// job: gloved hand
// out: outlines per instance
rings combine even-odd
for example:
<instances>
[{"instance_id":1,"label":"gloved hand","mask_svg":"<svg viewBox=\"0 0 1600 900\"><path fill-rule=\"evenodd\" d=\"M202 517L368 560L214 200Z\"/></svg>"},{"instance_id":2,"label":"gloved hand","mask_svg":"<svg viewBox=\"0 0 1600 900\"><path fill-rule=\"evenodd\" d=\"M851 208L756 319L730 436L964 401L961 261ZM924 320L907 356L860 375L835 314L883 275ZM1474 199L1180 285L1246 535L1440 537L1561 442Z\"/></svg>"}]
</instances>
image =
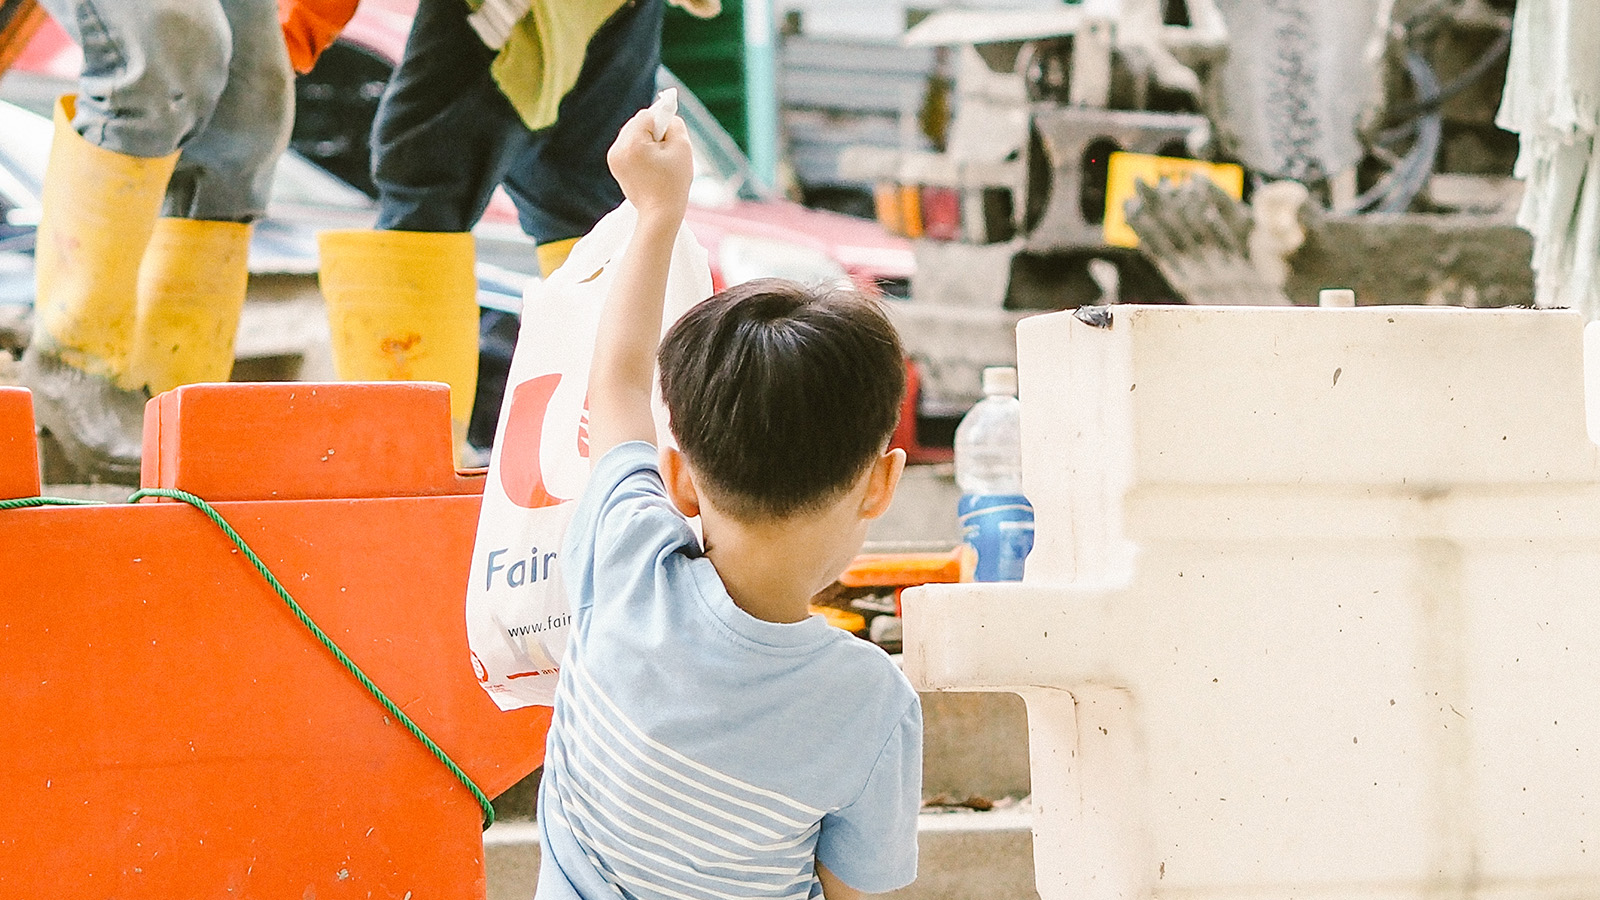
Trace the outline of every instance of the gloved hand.
<instances>
[{"instance_id":1,"label":"gloved hand","mask_svg":"<svg viewBox=\"0 0 1600 900\"><path fill-rule=\"evenodd\" d=\"M280 24L294 69L302 74L310 71L323 50L333 42L355 13L359 0L278 0Z\"/></svg>"}]
</instances>

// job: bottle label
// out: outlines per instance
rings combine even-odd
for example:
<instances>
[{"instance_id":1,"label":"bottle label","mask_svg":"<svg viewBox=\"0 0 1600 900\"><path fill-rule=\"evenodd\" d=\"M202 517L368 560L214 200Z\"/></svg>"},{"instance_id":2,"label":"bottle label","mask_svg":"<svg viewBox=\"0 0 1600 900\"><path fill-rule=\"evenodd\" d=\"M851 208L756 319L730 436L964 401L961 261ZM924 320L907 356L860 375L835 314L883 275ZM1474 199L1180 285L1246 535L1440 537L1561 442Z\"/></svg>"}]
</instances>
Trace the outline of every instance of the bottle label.
<instances>
[{"instance_id":1,"label":"bottle label","mask_svg":"<svg viewBox=\"0 0 1600 900\"><path fill-rule=\"evenodd\" d=\"M974 579L981 582L1006 581L1021 581L1023 574L1024 562L1033 545L1034 515L1032 506L1024 496L1019 494L965 494L959 499L958 518L965 543L973 547L977 555Z\"/></svg>"}]
</instances>

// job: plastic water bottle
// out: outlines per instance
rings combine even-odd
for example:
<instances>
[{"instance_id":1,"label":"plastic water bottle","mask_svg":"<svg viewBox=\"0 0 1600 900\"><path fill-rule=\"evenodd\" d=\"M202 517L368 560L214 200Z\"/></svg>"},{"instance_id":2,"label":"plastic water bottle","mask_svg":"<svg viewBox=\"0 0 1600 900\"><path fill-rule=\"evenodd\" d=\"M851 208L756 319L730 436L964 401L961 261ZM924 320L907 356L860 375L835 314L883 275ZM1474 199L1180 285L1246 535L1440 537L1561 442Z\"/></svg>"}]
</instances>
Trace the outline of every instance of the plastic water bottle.
<instances>
[{"instance_id":1,"label":"plastic water bottle","mask_svg":"<svg viewBox=\"0 0 1600 900\"><path fill-rule=\"evenodd\" d=\"M954 442L956 481L962 492L957 512L965 542L976 550L977 560L974 578L978 581L1017 581L1022 579L1024 560L1033 547L1034 509L1022 492L1020 449L1020 403L1016 396L1017 384L1016 370L1011 367L991 367L983 370L983 398L964 416L957 429Z\"/></svg>"}]
</instances>

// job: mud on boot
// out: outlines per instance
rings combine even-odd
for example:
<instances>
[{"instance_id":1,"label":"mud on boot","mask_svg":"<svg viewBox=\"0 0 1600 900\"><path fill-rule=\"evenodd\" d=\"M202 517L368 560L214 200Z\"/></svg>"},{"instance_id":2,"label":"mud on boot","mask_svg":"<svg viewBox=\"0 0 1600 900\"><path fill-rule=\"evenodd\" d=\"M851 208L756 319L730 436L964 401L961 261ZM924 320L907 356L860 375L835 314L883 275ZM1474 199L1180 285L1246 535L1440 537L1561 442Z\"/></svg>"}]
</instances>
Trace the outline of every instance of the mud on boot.
<instances>
[{"instance_id":1,"label":"mud on boot","mask_svg":"<svg viewBox=\"0 0 1600 900\"><path fill-rule=\"evenodd\" d=\"M149 397L147 391L121 389L108 378L92 375L62 360L59 355L39 348L35 343L24 352L19 380L32 391L36 419L42 432L48 432L83 481L135 486L139 485L144 409Z\"/></svg>"}]
</instances>

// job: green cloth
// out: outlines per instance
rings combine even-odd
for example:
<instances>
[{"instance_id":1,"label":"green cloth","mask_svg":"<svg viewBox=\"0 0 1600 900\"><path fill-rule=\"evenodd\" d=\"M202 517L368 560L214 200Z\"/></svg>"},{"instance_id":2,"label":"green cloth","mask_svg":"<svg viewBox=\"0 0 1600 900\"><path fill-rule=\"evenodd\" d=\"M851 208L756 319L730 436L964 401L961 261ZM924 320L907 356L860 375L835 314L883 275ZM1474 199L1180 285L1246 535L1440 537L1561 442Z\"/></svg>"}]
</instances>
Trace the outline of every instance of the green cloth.
<instances>
[{"instance_id":1,"label":"green cloth","mask_svg":"<svg viewBox=\"0 0 1600 900\"><path fill-rule=\"evenodd\" d=\"M502 91L529 129L540 130L555 123L560 102L576 83L583 65L589 40L626 0L534 0L528 13L518 21L491 67L491 73ZM482 5L483 0L465 0L474 11Z\"/></svg>"}]
</instances>

